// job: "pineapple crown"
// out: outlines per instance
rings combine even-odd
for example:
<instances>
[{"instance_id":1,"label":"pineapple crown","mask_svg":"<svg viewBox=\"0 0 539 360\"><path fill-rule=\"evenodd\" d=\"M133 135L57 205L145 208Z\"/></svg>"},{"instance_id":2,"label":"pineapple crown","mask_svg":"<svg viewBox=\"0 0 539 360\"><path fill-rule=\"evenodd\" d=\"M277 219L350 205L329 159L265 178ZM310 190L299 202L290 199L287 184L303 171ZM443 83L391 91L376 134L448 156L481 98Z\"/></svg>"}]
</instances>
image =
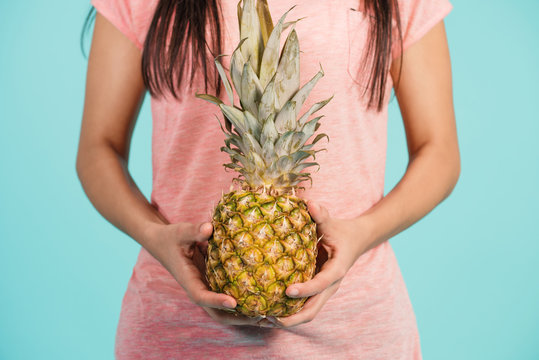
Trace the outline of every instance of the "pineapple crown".
<instances>
[{"instance_id":1,"label":"pineapple crown","mask_svg":"<svg viewBox=\"0 0 539 360\"><path fill-rule=\"evenodd\" d=\"M284 23L287 14L294 8L289 9L274 27L266 0L245 0L238 2L238 17L241 39L231 57L230 66L230 75L232 86L219 59L220 55L214 60L231 105L225 104L220 98L207 94L196 94L197 97L218 105L227 121L225 128L221 127L226 136L225 145L221 150L229 154L232 162L223 165L240 173L243 184L252 189L264 188L279 192L292 190L302 181L311 180L310 173L302 172L306 168L319 165L313 161L316 151L312 148L321 138L328 138L326 134L319 134L308 144L309 140L319 128L321 116L309 119L316 112L328 103L332 97L311 106L306 112L299 116L300 110L313 87L324 74L322 69L308 82L300 88L299 56L300 52L297 34L294 28L298 20ZM292 26L281 52L280 41L282 32ZM240 107L235 106L232 85L240 101Z\"/></svg>"}]
</instances>

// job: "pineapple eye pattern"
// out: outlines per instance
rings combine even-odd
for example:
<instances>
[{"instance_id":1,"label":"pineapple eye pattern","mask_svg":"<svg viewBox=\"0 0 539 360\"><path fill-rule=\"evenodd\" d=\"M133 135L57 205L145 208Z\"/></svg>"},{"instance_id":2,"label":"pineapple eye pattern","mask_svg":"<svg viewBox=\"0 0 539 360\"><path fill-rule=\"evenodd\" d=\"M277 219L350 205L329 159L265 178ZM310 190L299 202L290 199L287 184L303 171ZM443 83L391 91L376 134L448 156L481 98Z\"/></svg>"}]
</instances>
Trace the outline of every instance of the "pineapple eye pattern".
<instances>
[{"instance_id":1,"label":"pineapple eye pattern","mask_svg":"<svg viewBox=\"0 0 539 360\"><path fill-rule=\"evenodd\" d=\"M215 231L208 244L207 279L212 291L222 291L236 298L238 304L236 311L248 316L286 316L300 310L306 299L290 299L285 294L286 287L291 284L306 281L314 274L317 249L315 236L312 230L313 222L308 213L301 213L302 221L293 221L299 212L304 212L304 201L291 195L285 201L288 207L276 207L277 199L272 203L256 204L257 198L250 195L249 208L242 211L241 206L237 206L237 211L230 211L220 204L216 209L214 225L220 231ZM272 221L262 216L249 216L253 209L265 208L278 208ZM227 201L245 199L247 191L227 193ZM306 238L305 233L309 234Z\"/></svg>"}]
</instances>

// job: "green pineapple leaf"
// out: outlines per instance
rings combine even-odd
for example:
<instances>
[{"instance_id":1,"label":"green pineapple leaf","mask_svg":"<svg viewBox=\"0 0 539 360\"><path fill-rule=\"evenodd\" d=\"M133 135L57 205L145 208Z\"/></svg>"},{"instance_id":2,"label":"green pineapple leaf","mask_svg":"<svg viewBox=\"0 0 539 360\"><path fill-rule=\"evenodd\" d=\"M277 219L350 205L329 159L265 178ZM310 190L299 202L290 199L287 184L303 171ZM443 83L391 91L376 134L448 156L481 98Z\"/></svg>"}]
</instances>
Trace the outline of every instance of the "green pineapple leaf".
<instances>
[{"instance_id":1,"label":"green pineapple leaf","mask_svg":"<svg viewBox=\"0 0 539 360\"><path fill-rule=\"evenodd\" d=\"M237 94L240 99L241 97L241 90L242 74L244 65L246 61L244 59L240 49L241 46L246 39L245 38L240 41L238 45L234 51L231 57L230 73L233 84Z\"/></svg>"},{"instance_id":2,"label":"green pineapple leaf","mask_svg":"<svg viewBox=\"0 0 539 360\"><path fill-rule=\"evenodd\" d=\"M288 101L285 105L277 115L275 121L275 126L278 132L281 134L295 129L297 124L296 117L296 101Z\"/></svg>"},{"instance_id":3,"label":"green pineapple leaf","mask_svg":"<svg viewBox=\"0 0 539 360\"><path fill-rule=\"evenodd\" d=\"M224 70L224 69L218 59L220 57L224 55L220 55L215 58L215 63L222 81L223 81L226 91L228 95L229 99L231 105L234 105L234 101L232 89L229 81Z\"/></svg>"},{"instance_id":4,"label":"green pineapple leaf","mask_svg":"<svg viewBox=\"0 0 539 360\"><path fill-rule=\"evenodd\" d=\"M223 101L220 99L212 95L206 94L200 94L196 93L195 96L198 98L205 100L214 104L217 105L223 104Z\"/></svg>"},{"instance_id":5,"label":"green pineapple leaf","mask_svg":"<svg viewBox=\"0 0 539 360\"><path fill-rule=\"evenodd\" d=\"M246 40L240 47L244 58L248 60L256 73L258 74L259 70L259 64L263 47L263 43L260 24L254 0L244 0L244 4L240 24L240 39L246 38Z\"/></svg>"},{"instance_id":6,"label":"green pineapple leaf","mask_svg":"<svg viewBox=\"0 0 539 360\"><path fill-rule=\"evenodd\" d=\"M260 101L258 111L258 119L267 119L269 115L274 115L278 107L279 107L275 90L275 74L273 77L265 88Z\"/></svg>"},{"instance_id":7,"label":"green pineapple leaf","mask_svg":"<svg viewBox=\"0 0 539 360\"><path fill-rule=\"evenodd\" d=\"M289 34L285 43L279 64L275 76L275 91L278 105L281 106L293 96L299 89L300 82L299 71L300 64L299 57L299 46L297 34L295 30L292 30Z\"/></svg>"},{"instance_id":8,"label":"green pineapple leaf","mask_svg":"<svg viewBox=\"0 0 539 360\"><path fill-rule=\"evenodd\" d=\"M262 87L265 88L275 73L278 65L279 59L280 38L283 30L283 24L284 20L289 12L294 8L292 7L280 18L276 26L272 31L267 42L263 53L260 72L259 76Z\"/></svg>"},{"instance_id":9,"label":"green pineapple leaf","mask_svg":"<svg viewBox=\"0 0 539 360\"><path fill-rule=\"evenodd\" d=\"M261 33L264 46L265 46L271 33L273 29L273 23L269 9L268 4L266 0L258 0L256 6L261 28Z\"/></svg>"},{"instance_id":10,"label":"green pineapple leaf","mask_svg":"<svg viewBox=\"0 0 539 360\"><path fill-rule=\"evenodd\" d=\"M245 62L243 69L241 83L241 103L243 108L254 114L258 114L258 103L262 95L262 89L261 85L257 76L254 72L250 63L251 62Z\"/></svg>"},{"instance_id":11,"label":"green pineapple leaf","mask_svg":"<svg viewBox=\"0 0 539 360\"><path fill-rule=\"evenodd\" d=\"M323 68L320 66L320 71L308 82L293 96L292 101L295 101L297 105L296 108L296 117L299 116L299 112L307 97L318 81L318 80L324 76Z\"/></svg>"},{"instance_id":12,"label":"green pineapple leaf","mask_svg":"<svg viewBox=\"0 0 539 360\"><path fill-rule=\"evenodd\" d=\"M325 106L333 97L332 95L331 97L325 100L316 103L312 105L310 109L304 114L300 117L299 121L298 119L299 126L303 126L308 120L309 116L316 112Z\"/></svg>"}]
</instances>

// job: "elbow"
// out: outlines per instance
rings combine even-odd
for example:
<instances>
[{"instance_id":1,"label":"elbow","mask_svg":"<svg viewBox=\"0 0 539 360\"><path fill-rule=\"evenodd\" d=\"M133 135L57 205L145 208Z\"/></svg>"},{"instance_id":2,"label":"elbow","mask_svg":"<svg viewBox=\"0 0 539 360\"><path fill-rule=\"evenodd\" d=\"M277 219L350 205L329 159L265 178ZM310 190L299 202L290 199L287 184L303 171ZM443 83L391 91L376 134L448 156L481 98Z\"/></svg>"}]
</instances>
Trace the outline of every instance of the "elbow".
<instances>
[{"instance_id":1,"label":"elbow","mask_svg":"<svg viewBox=\"0 0 539 360\"><path fill-rule=\"evenodd\" d=\"M445 196L445 198L451 194L455 188L460 178L461 172L461 161L458 146L451 149L445 151L444 161L447 165L447 189Z\"/></svg>"},{"instance_id":2,"label":"elbow","mask_svg":"<svg viewBox=\"0 0 539 360\"><path fill-rule=\"evenodd\" d=\"M461 173L461 165L460 154L457 153L456 168L454 172L454 185L456 185L460 177Z\"/></svg>"},{"instance_id":3,"label":"elbow","mask_svg":"<svg viewBox=\"0 0 539 360\"><path fill-rule=\"evenodd\" d=\"M410 153L410 161L413 162L419 158L424 159L430 168L428 172L435 175L439 190L442 194L442 199L446 198L452 193L460 178L461 172L461 162L459 149L456 142L441 141L437 142L432 141L424 144Z\"/></svg>"},{"instance_id":4,"label":"elbow","mask_svg":"<svg viewBox=\"0 0 539 360\"><path fill-rule=\"evenodd\" d=\"M82 174L84 173L85 163L85 162L83 154L79 146L79 148L76 155L75 168L76 173L78 178L82 186Z\"/></svg>"},{"instance_id":5,"label":"elbow","mask_svg":"<svg viewBox=\"0 0 539 360\"><path fill-rule=\"evenodd\" d=\"M93 146L89 146L83 143L84 144L79 144L77 151L75 163L75 170L78 178L82 186L84 187L84 181L86 177L85 174L89 173L88 169L93 167L95 162L97 158L95 153L97 149Z\"/></svg>"},{"instance_id":6,"label":"elbow","mask_svg":"<svg viewBox=\"0 0 539 360\"><path fill-rule=\"evenodd\" d=\"M452 193L458 182L460 178L461 170L460 160L458 162L455 167L455 168L452 172L450 178L450 186L448 194L448 196Z\"/></svg>"},{"instance_id":7,"label":"elbow","mask_svg":"<svg viewBox=\"0 0 539 360\"><path fill-rule=\"evenodd\" d=\"M77 152L75 164L75 170L83 189L87 183L92 182L96 175L98 173L104 169L103 166L107 167L114 166L110 163L117 163L126 169L127 167L127 155L124 156L118 153L116 149L106 141L87 143L79 144Z\"/></svg>"}]
</instances>

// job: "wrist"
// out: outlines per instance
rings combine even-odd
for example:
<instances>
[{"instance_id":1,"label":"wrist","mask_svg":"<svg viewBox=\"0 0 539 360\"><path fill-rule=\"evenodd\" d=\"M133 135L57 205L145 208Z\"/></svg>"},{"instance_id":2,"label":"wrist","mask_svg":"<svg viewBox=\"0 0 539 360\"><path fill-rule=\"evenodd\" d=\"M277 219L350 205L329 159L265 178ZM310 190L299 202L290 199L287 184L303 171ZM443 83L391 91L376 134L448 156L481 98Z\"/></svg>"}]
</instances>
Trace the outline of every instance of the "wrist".
<instances>
[{"instance_id":1,"label":"wrist","mask_svg":"<svg viewBox=\"0 0 539 360\"><path fill-rule=\"evenodd\" d=\"M360 240L359 242L358 257L362 255L369 250L377 245L376 242L375 228L374 224L368 216L364 215L360 215L360 216L354 219L355 228L357 234L360 234L359 238Z\"/></svg>"},{"instance_id":2,"label":"wrist","mask_svg":"<svg viewBox=\"0 0 539 360\"><path fill-rule=\"evenodd\" d=\"M160 236L158 235L161 233L163 228L167 224L153 222L149 222L143 227L142 235L138 242L139 242L141 246L148 250L154 247L158 240Z\"/></svg>"}]
</instances>

